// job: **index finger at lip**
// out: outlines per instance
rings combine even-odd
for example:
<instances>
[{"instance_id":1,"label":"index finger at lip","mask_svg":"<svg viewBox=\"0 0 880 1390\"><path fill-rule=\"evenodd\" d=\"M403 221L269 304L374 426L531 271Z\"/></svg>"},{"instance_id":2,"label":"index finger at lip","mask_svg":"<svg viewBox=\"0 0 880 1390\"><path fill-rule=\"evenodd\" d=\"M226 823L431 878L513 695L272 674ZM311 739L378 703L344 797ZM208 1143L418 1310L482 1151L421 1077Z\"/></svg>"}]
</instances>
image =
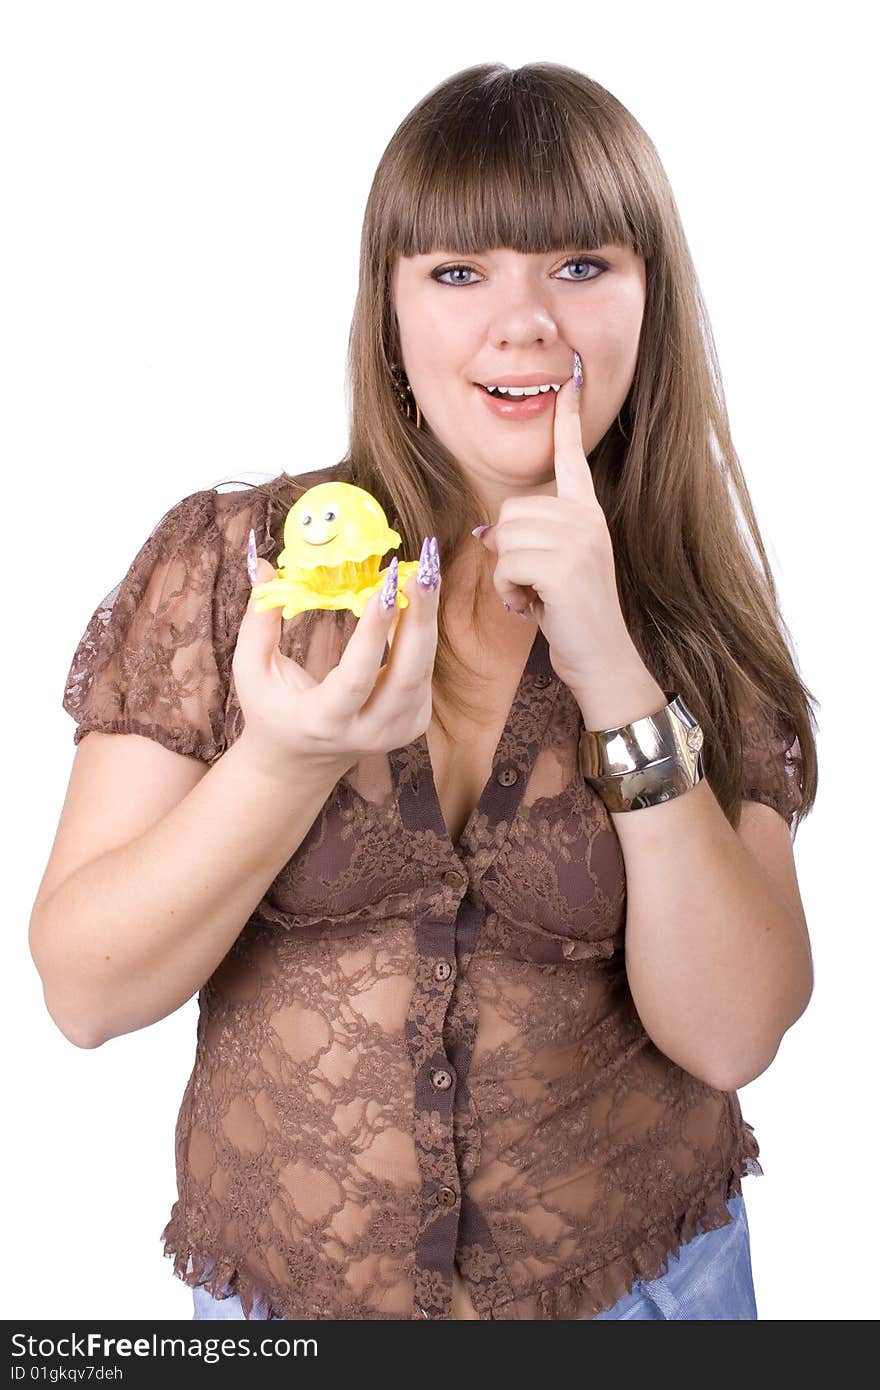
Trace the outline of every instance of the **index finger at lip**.
<instances>
[{"instance_id":1,"label":"index finger at lip","mask_svg":"<svg viewBox=\"0 0 880 1390\"><path fill-rule=\"evenodd\" d=\"M596 498L589 464L585 456L580 416L581 392L576 391L571 377L558 392L554 425L554 467L557 485L557 497Z\"/></svg>"}]
</instances>

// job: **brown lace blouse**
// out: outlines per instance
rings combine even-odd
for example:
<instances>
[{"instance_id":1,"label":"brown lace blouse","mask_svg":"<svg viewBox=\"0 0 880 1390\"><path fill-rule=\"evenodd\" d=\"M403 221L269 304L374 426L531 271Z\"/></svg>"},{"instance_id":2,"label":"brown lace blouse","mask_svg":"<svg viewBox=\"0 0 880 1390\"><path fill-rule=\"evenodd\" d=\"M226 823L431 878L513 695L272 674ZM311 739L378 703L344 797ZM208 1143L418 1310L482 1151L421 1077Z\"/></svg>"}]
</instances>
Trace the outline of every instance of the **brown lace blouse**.
<instances>
[{"instance_id":1,"label":"brown lace blouse","mask_svg":"<svg viewBox=\"0 0 880 1390\"><path fill-rule=\"evenodd\" d=\"M634 1008L624 967L625 865L611 818L577 769L580 708L550 664L546 640L539 629L480 799L457 844L451 843L441 812L425 738L358 764L340 779L300 847L267 890L221 964L200 990L195 1065L182 1098L175 1139L178 1196L161 1239L179 1277L220 1297L238 1292L246 1314L295 1319L448 1319L456 1261L481 1319L575 1319L609 1309L635 1282L665 1273L669 1257L699 1230L725 1226L742 1175L761 1172L756 1141L734 1094L717 1091L668 1059L649 1039ZM77 722L75 743L91 730L138 733L211 765L243 729L229 668L250 587L245 565L248 530L255 528L258 554L276 560L287 509L306 486L340 475L333 469L287 480L274 493L204 490L183 499L156 526L120 583L97 608L73 657L62 705ZM743 796L773 805L792 826L797 807L796 742L754 725ZM319 679L336 664L356 621L352 612L311 611L282 623L281 648Z\"/></svg>"}]
</instances>

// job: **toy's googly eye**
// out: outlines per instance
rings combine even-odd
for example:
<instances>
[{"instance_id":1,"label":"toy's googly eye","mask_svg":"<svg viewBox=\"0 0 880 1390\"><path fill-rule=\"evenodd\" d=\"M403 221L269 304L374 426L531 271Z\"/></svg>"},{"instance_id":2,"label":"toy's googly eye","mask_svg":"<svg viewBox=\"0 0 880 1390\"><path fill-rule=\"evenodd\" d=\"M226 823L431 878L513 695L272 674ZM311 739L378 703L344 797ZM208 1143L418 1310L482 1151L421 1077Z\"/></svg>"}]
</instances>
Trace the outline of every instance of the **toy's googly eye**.
<instances>
[{"instance_id":1,"label":"toy's googly eye","mask_svg":"<svg viewBox=\"0 0 880 1390\"><path fill-rule=\"evenodd\" d=\"M337 513L332 509L327 509L324 514L324 520L329 522L336 519Z\"/></svg>"},{"instance_id":2,"label":"toy's googly eye","mask_svg":"<svg viewBox=\"0 0 880 1390\"><path fill-rule=\"evenodd\" d=\"M300 518L300 524L305 527L311 524L312 518L311 514L307 513Z\"/></svg>"}]
</instances>

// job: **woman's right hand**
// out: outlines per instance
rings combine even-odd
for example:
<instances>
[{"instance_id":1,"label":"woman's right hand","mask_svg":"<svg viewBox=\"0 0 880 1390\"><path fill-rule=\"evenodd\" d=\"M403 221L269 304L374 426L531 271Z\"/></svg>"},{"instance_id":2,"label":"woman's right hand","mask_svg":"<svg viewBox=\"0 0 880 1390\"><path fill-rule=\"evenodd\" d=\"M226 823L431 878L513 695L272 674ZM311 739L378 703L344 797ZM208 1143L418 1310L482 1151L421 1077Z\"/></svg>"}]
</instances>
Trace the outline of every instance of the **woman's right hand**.
<instances>
[{"instance_id":1,"label":"woman's right hand","mask_svg":"<svg viewBox=\"0 0 880 1390\"><path fill-rule=\"evenodd\" d=\"M371 596L336 666L318 683L303 667L280 651L281 607L257 611L252 596L241 622L231 669L245 724L242 736L261 765L274 774L305 760L339 769L340 776L365 755L404 746L427 730L432 712L432 680L437 643L440 576L439 561L431 563L431 542L423 550L419 572L411 574L403 590L410 602L406 609L382 607L380 590ZM259 559L256 583L274 578L276 572L268 560ZM418 577L433 579L433 587L422 588ZM388 662L381 666L386 641L390 647Z\"/></svg>"}]
</instances>

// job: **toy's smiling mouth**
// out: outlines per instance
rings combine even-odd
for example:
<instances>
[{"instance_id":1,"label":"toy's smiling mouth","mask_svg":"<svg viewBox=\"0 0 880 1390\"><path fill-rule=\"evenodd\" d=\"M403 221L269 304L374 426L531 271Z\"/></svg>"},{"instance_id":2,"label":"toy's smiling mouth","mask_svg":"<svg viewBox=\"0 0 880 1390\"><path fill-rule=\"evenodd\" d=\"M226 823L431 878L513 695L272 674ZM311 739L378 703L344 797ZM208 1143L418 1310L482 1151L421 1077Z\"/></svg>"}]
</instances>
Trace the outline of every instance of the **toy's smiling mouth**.
<instances>
[{"instance_id":1,"label":"toy's smiling mouth","mask_svg":"<svg viewBox=\"0 0 880 1390\"><path fill-rule=\"evenodd\" d=\"M319 542L306 538L307 544L312 546L319 547L329 544L337 538L335 535L323 542Z\"/></svg>"}]
</instances>

